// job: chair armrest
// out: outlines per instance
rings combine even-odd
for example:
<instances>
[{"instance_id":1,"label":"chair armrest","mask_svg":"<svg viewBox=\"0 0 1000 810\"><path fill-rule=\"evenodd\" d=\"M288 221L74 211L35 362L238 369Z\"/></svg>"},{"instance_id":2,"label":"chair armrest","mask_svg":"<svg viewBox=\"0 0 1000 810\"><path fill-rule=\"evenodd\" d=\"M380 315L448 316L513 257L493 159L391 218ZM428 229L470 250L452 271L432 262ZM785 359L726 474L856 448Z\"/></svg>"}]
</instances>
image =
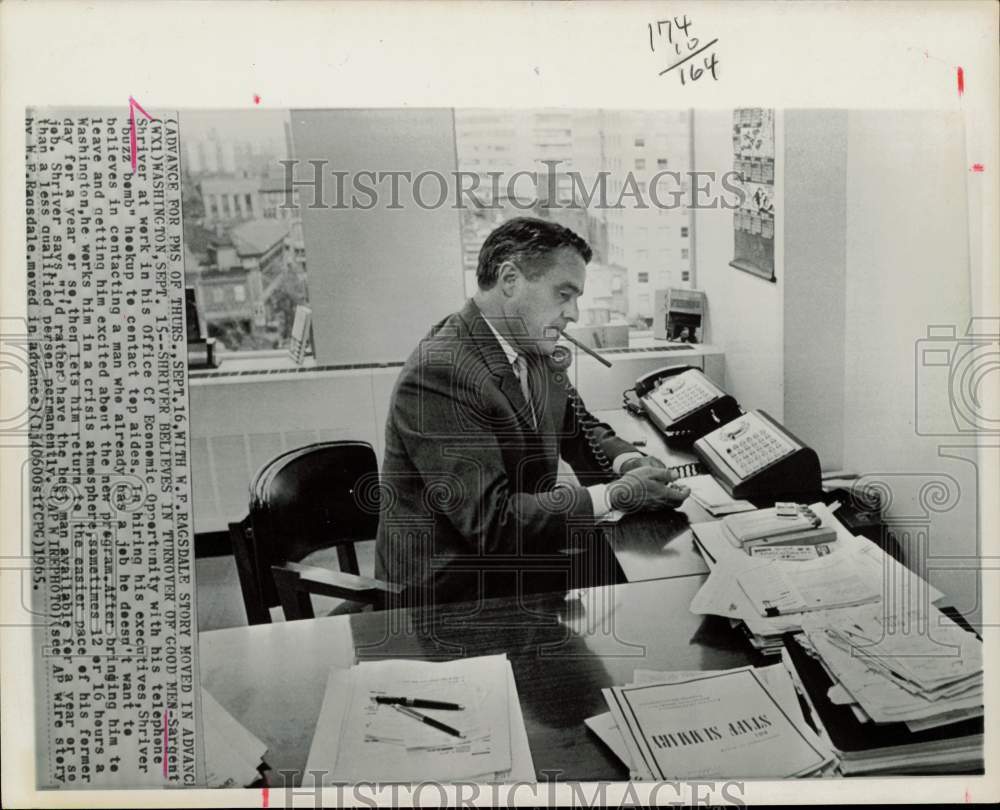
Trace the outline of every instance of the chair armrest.
<instances>
[{"instance_id":1,"label":"chair armrest","mask_svg":"<svg viewBox=\"0 0 1000 810\"><path fill-rule=\"evenodd\" d=\"M305 588L311 591L310 584L346 589L359 594L368 592L377 591L387 594L399 594L404 589L401 585L359 575L293 562L287 562L284 567L297 572L300 576L300 581Z\"/></svg>"}]
</instances>

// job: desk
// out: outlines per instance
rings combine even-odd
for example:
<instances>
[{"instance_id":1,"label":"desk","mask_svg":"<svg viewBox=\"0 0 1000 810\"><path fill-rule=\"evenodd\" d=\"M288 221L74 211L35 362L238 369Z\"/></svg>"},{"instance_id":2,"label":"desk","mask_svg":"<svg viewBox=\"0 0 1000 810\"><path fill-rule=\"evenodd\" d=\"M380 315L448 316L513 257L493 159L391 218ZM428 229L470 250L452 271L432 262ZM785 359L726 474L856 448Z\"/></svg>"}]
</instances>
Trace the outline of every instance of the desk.
<instances>
[{"instance_id":1,"label":"desk","mask_svg":"<svg viewBox=\"0 0 1000 810\"><path fill-rule=\"evenodd\" d=\"M541 782L543 771L557 772L562 780L628 780L628 771L583 724L585 718L608 710L600 689L631 681L633 668L672 669L728 668L757 662L741 637L725 619L693 615L687 608L705 577L687 577L586 589L579 601L566 601L561 593L440 606L436 610L374 612L296 622L219 630L200 634L200 666L203 686L237 719L269 746L266 760L280 781L279 770L304 770L330 668L378 658L445 659L506 652L512 664L535 768Z\"/></svg>"},{"instance_id":2,"label":"desk","mask_svg":"<svg viewBox=\"0 0 1000 810\"><path fill-rule=\"evenodd\" d=\"M512 663L537 772L557 770L564 779L628 779L627 769L584 727L583 719L607 710L600 689L630 681L634 668L673 669L727 668L749 662L751 653L740 633L731 629L725 619L692 615L688 606L709 571L694 546L689 523L712 518L690 499L678 512L627 516L604 530L629 583L585 590L582 601L566 603L561 593L440 606L436 611L403 611L360 614L206 632L201 635L201 683L226 709L269 746L267 761L274 771L304 769L331 666L349 667L358 657L451 658L506 652ZM644 438L643 450L670 465L689 463L695 456L669 449L652 425L617 409L594 413L626 439Z\"/></svg>"}]
</instances>

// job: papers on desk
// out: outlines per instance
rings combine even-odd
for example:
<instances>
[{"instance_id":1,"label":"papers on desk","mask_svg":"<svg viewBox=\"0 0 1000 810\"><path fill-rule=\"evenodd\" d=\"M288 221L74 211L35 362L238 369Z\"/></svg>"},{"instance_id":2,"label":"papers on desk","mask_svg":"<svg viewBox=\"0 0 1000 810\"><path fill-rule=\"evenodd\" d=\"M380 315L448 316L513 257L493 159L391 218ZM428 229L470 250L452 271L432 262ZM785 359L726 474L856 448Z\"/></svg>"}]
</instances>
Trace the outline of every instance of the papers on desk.
<instances>
[{"instance_id":1,"label":"papers on desk","mask_svg":"<svg viewBox=\"0 0 1000 810\"><path fill-rule=\"evenodd\" d=\"M731 498L720 485L713 476L705 474L683 479L683 484L689 488L691 497L712 515L717 517L740 512L751 511L756 508L750 502Z\"/></svg>"},{"instance_id":2,"label":"papers on desk","mask_svg":"<svg viewBox=\"0 0 1000 810\"><path fill-rule=\"evenodd\" d=\"M325 772L324 783L371 781L477 780L484 782L517 781L533 782L535 777L512 670L505 655L497 655L443 662L392 660L361 663L347 670L331 671L306 768ZM419 708L418 714L440 722L463 736L457 736L428 724L391 706L374 702L379 695L443 701L462 705L461 710Z\"/></svg>"},{"instance_id":3,"label":"papers on desk","mask_svg":"<svg viewBox=\"0 0 1000 810\"><path fill-rule=\"evenodd\" d=\"M206 783L208 787L247 787L262 776L258 769L261 765L267 749L266 745L244 727L207 692L202 688L201 703L206 769Z\"/></svg>"},{"instance_id":4,"label":"papers on desk","mask_svg":"<svg viewBox=\"0 0 1000 810\"><path fill-rule=\"evenodd\" d=\"M761 616L773 616L868 603L879 600L881 596L881 582L876 582L858 571L858 567L849 552L828 555L811 560L801 561L770 560L766 564L744 571L737 576L738 584Z\"/></svg>"},{"instance_id":5,"label":"papers on desk","mask_svg":"<svg viewBox=\"0 0 1000 810\"><path fill-rule=\"evenodd\" d=\"M879 773L912 770L942 772L981 768L983 714L982 644L973 634L965 631L932 606L921 611L887 612L882 605L868 605L842 610L823 618L804 617L802 631L783 654L787 665L797 673L802 683L813 688L811 700L821 721L826 723L846 773Z\"/></svg>"},{"instance_id":6,"label":"papers on desk","mask_svg":"<svg viewBox=\"0 0 1000 810\"><path fill-rule=\"evenodd\" d=\"M821 775L830 771L835 761L829 748L809 726L802 714L790 676L781 664L763 668L744 667L728 670L681 672L635 671L632 685L602 690L612 711L584 721L608 745L630 769L632 779L647 780L697 778L784 778Z\"/></svg>"},{"instance_id":7,"label":"papers on desk","mask_svg":"<svg viewBox=\"0 0 1000 810\"><path fill-rule=\"evenodd\" d=\"M821 519L821 526L835 530L836 539L825 544L829 553L803 560L751 555L729 542L720 521L692 524L696 545L711 569L709 576L692 601L690 608L693 613L719 615L745 627L752 646L766 654L778 654L782 648L781 634L800 631L802 616L818 613L816 621L823 621L829 612L864 603L890 604L894 609L910 607L939 600L943 594L883 552L877 545L846 530L823 503L815 503L810 508Z\"/></svg>"},{"instance_id":8,"label":"papers on desk","mask_svg":"<svg viewBox=\"0 0 1000 810\"><path fill-rule=\"evenodd\" d=\"M868 607L841 612L821 624L805 617L800 642L811 654L820 658L829 673L834 676L842 694L858 705L866 717L876 722L915 721L926 728L924 721L957 712L982 711L982 643L975 636L963 630L933 606L929 615L884 616L881 606Z\"/></svg>"}]
</instances>

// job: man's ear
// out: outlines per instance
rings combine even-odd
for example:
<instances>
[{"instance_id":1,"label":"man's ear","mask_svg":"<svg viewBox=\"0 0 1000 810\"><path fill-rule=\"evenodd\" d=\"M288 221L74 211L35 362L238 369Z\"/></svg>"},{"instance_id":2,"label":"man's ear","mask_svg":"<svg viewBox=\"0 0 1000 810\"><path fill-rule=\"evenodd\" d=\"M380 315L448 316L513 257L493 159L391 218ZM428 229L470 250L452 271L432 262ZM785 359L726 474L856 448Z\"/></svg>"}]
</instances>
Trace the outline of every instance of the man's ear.
<instances>
[{"instance_id":1,"label":"man's ear","mask_svg":"<svg viewBox=\"0 0 1000 810\"><path fill-rule=\"evenodd\" d=\"M509 261L505 261L500 266L498 270L498 278L497 283L503 294L509 297L515 293L518 285L522 277L520 271L514 263Z\"/></svg>"}]
</instances>

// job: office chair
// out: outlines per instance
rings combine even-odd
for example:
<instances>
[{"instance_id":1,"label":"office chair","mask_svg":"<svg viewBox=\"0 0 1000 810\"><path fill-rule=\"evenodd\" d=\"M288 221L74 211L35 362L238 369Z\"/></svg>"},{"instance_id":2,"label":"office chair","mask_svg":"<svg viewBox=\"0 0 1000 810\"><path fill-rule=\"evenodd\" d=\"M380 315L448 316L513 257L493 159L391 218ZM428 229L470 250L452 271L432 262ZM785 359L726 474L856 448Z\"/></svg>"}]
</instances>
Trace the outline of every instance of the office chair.
<instances>
[{"instance_id":1,"label":"office chair","mask_svg":"<svg viewBox=\"0 0 1000 810\"><path fill-rule=\"evenodd\" d=\"M270 607L281 604L286 620L314 617L310 594L316 593L346 600L351 608L382 607L387 595L400 592L400 587L360 575L354 543L374 538L378 525L379 497L377 460L370 443L355 441L326 441L286 451L262 466L251 481L249 515L242 521L228 525L249 624L270 623ZM314 551L336 547L340 571L333 570L302 562Z\"/></svg>"}]
</instances>

